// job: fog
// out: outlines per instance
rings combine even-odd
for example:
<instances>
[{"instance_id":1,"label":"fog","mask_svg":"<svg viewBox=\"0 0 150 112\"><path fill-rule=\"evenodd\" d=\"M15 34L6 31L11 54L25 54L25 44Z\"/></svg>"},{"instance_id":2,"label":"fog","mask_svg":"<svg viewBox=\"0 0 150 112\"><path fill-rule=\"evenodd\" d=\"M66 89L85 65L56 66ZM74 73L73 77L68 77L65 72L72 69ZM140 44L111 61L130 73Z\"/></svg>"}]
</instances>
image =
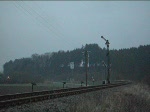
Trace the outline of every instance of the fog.
<instances>
[{"instance_id":1,"label":"fog","mask_svg":"<svg viewBox=\"0 0 150 112\"><path fill-rule=\"evenodd\" d=\"M101 1L55 1L35 1L20 1L22 2L14 1L13 2L7 1L1 1L0 4L0 54L0 71L4 70L3 69L3 64L9 60L13 60L18 58L29 57L34 53L41 54L48 52L52 52L60 50L72 50L76 48L79 48L83 45L91 43L96 43L103 48L105 46L105 42L101 38L102 35L110 41L110 49L119 49L124 48L137 47L140 45L145 45L150 44L150 38L149 40L150 32L150 2L146 1L132 1L134 2L126 1L111 1L107 2Z\"/></svg>"}]
</instances>

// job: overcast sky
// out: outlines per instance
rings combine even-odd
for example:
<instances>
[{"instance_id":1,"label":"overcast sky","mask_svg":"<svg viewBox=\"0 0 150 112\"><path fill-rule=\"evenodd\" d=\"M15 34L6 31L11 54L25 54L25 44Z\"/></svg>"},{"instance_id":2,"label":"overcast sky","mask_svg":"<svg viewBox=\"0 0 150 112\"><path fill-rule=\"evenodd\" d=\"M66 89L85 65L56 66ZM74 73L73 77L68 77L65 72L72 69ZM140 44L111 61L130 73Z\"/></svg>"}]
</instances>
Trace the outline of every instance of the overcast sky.
<instances>
[{"instance_id":1,"label":"overcast sky","mask_svg":"<svg viewBox=\"0 0 150 112\"><path fill-rule=\"evenodd\" d=\"M134 2L126 1L122 2L114 1L110 1L106 2L102 1L61 1L56 2L52 1L25 1L19 2L15 1L11 2L9 1L5 2L0 0L0 71L2 71L2 67L5 62L16 59L25 57L29 57L35 53L39 54L43 54L47 52L51 52L61 50L72 50L76 48L81 48L82 45L93 43L97 43L101 48L105 47L104 40L100 38L103 36L110 41L110 48L115 49L137 47L140 45L145 45L150 44L150 2L146 1L132 1Z\"/></svg>"}]
</instances>

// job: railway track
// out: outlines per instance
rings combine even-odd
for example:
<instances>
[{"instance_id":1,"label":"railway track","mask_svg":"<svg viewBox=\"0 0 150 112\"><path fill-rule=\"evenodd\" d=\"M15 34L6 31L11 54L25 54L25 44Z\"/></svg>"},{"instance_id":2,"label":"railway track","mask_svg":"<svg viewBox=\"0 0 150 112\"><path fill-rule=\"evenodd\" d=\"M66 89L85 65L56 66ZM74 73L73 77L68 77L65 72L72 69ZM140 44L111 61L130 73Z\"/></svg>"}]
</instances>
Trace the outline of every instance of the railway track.
<instances>
[{"instance_id":1,"label":"railway track","mask_svg":"<svg viewBox=\"0 0 150 112\"><path fill-rule=\"evenodd\" d=\"M6 108L10 106L14 106L28 103L40 101L45 100L58 98L63 97L79 94L80 94L93 91L101 90L103 89L116 87L126 85L132 83L130 82L118 82L118 83L102 85L94 86L83 87L75 88L60 89L56 90L46 91L40 91L29 93L22 93L16 94L4 95L0 96L0 108Z\"/></svg>"}]
</instances>

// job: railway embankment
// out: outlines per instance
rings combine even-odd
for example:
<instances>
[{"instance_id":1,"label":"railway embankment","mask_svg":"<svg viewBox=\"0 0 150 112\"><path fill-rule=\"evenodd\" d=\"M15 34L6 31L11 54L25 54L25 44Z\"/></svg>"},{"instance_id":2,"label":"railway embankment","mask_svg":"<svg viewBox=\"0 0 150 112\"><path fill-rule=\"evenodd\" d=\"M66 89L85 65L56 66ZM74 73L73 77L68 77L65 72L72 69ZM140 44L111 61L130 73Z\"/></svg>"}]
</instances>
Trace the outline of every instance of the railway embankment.
<instances>
[{"instance_id":1,"label":"railway embankment","mask_svg":"<svg viewBox=\"0 0 150 112\"><path fill-rule=\"evenodd\" d=\"M31 103L18 106L12 107L5 109L0 110L3 112L32 112L34 111L39 112L43 111L41 112L100 112L98 111L107 112L114 112L118 111L123 112L149 112L150 110L150 89L147 85L141 84L130 84L132 85L123 86L115 88L106 89L98 91L71 96L55 99L42 101L40 102Z\"/></svg>"}]
</instances>

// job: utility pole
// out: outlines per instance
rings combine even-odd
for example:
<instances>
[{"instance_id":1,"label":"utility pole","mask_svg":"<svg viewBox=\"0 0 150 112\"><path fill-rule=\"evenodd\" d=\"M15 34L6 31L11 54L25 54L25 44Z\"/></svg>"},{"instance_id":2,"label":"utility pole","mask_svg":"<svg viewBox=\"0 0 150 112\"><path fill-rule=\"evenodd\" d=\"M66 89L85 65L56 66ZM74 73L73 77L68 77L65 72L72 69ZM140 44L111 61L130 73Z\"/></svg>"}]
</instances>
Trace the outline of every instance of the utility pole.
<instances>
[{"instance_id":1,"label":"utility pole","mask_svg":"<svg viewBox=\"0 0 150 112\"><path fill-rule=\"evenodd\" d=\"M87 85L87 77L88 69L89 57L89 51L85 50L84 54L85 58L85 66L86 78L86 87Z\"/></svg>"},{"instance_id":2,"label":"utility pole","mask_svg":"<svg viewBox=\"0 0 150 112\"><path fill-rule=\"evenodd\" d=\"M102 36L100 37L106 41L105 45L106 43L107 49L107 54L106 52L107 60L107 73L108 71L107 79L107 83L110 83L110 63L109 50L109 43L110 45L109 40L107 40Z\"/></svg>"}]
</instances>

